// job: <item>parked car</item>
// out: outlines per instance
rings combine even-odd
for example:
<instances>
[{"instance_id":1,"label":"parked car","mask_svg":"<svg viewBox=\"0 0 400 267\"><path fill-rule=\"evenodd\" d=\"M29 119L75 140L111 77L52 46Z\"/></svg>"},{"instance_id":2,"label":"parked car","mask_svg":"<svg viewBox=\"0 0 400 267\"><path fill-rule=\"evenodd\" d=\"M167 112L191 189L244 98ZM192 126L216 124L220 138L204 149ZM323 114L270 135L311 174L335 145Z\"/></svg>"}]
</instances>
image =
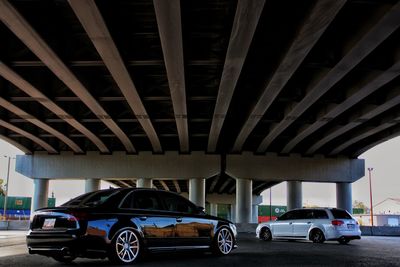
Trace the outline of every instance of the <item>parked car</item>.
<instances>
[{"instance_id":1,"label":"parked car","mask_svg":"<svg viewBox=\"0 0 400 267\"><path fill-rule=\"evenodd\" d=\"M30 254L38 254L52 257L59 262L71 262L77 257L102 258L108 257L113 262L124 264L130 264L137 260L144 251L154 252L159 251L196 250L211 250L214 254L227 255L236 247L236 227L230 221L204 214L203 208L197 206L185 198L177 194L165 191L152 189L111 189L97 191L79 196L56 208L47 208L36 211L30 225L30 230L27 236L27 245Z\"/></svg>"},{"instance_id":2,"label":"parked car","mask_svg":"<svg viewBox=\"0 0 400 267\"><path fill-rule=\"evenodd\" d=\"M314 208L310 209L294 209L283 214L274 221L259 224L256 230L256 236L262 240L267 241L274 239L299 239L310 240L315 243L322 243L326 240L335 240L342 244L347 244L352 240L361 238L361 233L359 225L356 219L351 216L346 210L333 208Z\"/></svg>"}]
</instances>

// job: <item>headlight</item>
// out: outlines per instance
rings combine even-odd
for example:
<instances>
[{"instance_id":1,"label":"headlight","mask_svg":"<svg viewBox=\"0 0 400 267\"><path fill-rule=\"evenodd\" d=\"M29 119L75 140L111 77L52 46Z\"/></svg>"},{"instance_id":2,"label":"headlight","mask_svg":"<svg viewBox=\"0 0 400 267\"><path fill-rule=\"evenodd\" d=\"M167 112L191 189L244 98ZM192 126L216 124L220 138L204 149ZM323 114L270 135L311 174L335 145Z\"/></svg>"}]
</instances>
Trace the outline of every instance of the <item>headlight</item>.
<instances>
[{"instance_id":1,"label":"headlight","mask_svg":"<svg viewBox=\"0 0 400 267\"><path fill-rule=\"evenodd\" d=\"M237 234L237 230L235 225L231 223L229 224L231 231L232 229L232 231L235 237Z\"/></svg>"}]
</instances>

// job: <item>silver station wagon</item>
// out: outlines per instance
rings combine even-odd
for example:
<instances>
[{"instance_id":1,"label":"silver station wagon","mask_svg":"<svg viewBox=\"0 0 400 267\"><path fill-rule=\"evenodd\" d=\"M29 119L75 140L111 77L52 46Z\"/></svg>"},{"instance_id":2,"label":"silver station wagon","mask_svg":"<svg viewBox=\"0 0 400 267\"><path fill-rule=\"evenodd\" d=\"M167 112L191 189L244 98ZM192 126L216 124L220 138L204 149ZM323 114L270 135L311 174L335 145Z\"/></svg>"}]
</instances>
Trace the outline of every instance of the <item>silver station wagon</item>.
<instances>
[{"instance_id":1,"label":"silver station wagon","mask_svg":"<svg viewBox=\"0 0 400 267\"><path fill-rule=\"evenodd\" d=\"M315 243L322 243L326 240L335 240L342 244L347 244L352 240L361 238L361 232L357 220L352 217L346 210L333 208L311 208L309 209L294 209L280 216L277 220L259 224L256 230L256 236L262 240L267 241L274 239L288 239L286 240L297 239L310 240Z\"/></svg>"}]
</instances>

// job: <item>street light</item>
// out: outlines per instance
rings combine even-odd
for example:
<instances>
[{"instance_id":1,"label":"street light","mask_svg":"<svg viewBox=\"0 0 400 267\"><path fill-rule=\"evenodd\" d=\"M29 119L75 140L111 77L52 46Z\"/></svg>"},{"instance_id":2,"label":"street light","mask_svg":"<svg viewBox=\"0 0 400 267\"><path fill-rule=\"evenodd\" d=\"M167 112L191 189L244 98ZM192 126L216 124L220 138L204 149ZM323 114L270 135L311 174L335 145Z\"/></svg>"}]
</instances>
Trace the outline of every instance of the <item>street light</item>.
<instances>
[{"instance_id":1,"label":"street light","mask_svg":"<svg viewBox=\"0 0 400 267\"><path fill-rule=\"evenodd\" d=\"M373 170L373 168L367 168L367 169L369 173L369 178L370 194L370 210L371 226L373 226L374 225L373 220L373 210L372 193L372 188L371 177L371 173Z\"/></svg>"},{"instance_id":2,"label":"street light","mask_svg":"<svg viewBox=\"0 0 400 267\"><path fill-rule=\"evenodd\" d=\"M9 181L10 169L10 165L11 157L4 155L4 157L8 158L7 176L6 178L5 191L4 201L3 216L4 220L6 220L7 202L8 197Z\"/></svg>"}]
</instances>

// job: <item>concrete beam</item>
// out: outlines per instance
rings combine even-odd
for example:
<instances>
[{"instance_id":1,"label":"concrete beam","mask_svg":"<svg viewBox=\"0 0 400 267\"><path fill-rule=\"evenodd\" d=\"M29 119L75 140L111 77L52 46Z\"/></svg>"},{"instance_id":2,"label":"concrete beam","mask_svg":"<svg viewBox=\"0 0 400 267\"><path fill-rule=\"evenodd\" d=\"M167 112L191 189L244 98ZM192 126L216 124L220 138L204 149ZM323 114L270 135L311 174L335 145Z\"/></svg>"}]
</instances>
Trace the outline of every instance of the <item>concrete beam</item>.
<instances>
[{"instance_id":1,"label":"concrete beam","mask_svg":"<svg viewBox=\"0 0 400 267\"><path fill-rule=\"evenodd\" d=\"M250 177L255 180L274 181L299 181L322 182L353 182L359 179L365 175L365 163L363 159L333 158L310 158L293 155L289 157L282 157L275 154L259 155L255 155L251 153L244 153L241 155L228 155L227 160L226 173L232 177L238 178L245 177Z\"/></svg>"},{"instance_id":2,"label":"concrete beam","mask_svg":"<svg viewBox=\"0 0 400 267\"><path fill-rule=\"evenodd\" d=\"M70 152L66 152L59 155L50 155L43 153L36 153L33 155L25 155L17 156L16 165L16 171L28 177L34 178L36 177L56 179L85 179L88 177L95 177L101 179L111 179L116 177L125 179L135 177L158 179L163 179L166 177L172 179L186 179L202 177L207 178L215 175L220 172L220 157L217 155L208 155L202 152L193 152L189 155L178 154L177 152L167 152L161 155L148 152L143 152L137 155L128 155L123 152L115 152L111 155L104 155L94 152L89 152L85 155L74 155Z\"/></svg>"}]
</instances>

